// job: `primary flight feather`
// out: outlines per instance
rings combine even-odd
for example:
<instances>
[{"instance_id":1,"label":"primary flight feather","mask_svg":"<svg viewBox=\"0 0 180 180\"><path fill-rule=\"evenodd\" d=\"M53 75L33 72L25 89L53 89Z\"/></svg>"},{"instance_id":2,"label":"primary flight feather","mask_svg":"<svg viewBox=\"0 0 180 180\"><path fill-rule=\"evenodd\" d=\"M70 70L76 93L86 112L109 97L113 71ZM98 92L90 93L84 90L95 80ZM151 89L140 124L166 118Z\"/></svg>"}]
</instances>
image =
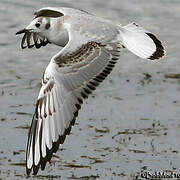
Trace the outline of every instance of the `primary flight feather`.
<instances>
[{"instance_id":1,"label":"primary flight feather","mask_svg":"<svg viewBox=\"0 0 180 180\"><path fill-rule=\"evenodd\" d=\"M153 34L134 23L123 26L117 25L108 20L100 18L82 10L61 7L62 8L47 7L39 10L34 14L35 16L31 23L25 28L15 34L20 34L24 33L21 43L21 48L30 48L34 47L39 48L50 43L63 47L57 54L52 57L49 64L46 69L42 80L42 84L36 105L35 112L33 117L28 139L26 155L26 171L28 176L33 168L33 174L37 174L40 166L43 171L47 162L51 160L52 154L58 150L59 144L63 144L66 136L70 134L71 128L74 124L83 100L87 98L90 93L101 83L112 70L119 58L121 49L126 48L133 53L141 58L153 60L158 59L164 56L165 52L164 48L159 40Z\"/></svg>"}]
</instances>

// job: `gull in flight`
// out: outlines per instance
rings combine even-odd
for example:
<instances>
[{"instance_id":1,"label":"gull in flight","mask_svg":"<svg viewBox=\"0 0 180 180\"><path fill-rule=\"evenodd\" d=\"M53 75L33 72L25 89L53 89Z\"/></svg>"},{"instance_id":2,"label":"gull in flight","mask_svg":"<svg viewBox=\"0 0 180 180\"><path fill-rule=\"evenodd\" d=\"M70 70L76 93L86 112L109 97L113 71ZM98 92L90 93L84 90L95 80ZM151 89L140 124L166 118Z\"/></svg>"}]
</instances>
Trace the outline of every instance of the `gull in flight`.
<instances>
[{"instance_id":1,"label":"gull in flight","mask_svg":"<svg viewBox=\"0 0 180 180\"><path fill-rule=\"evenodd\" d=\"M26 171L28 176L33 168L33 175L37 174L40 166L44 171L47 161L51 161L52 154L57 152L59 145L63 143L67 135L69 135L72 127L75 123L75 121L84 99L88 98L88 95L109 75L119 58L121 49L125 48L139 57L143 59L155 60L164 56L165 52L164 48L161 43L154 34L146 30L134 22L125 26L117 25L108 20L95 16L85 11L71 8L59 7L61 8L48 7L37 10L34 18L27 27L17 32L16 34L24 33L21 43L21 48L30 48L34 47L39 48L48 44L54 44L63 47L58 53L51 58L50 62L45 71L42 80L42 86L37 101L34 115L29 133L26 155Z\"/></svg>"}]
</instances>

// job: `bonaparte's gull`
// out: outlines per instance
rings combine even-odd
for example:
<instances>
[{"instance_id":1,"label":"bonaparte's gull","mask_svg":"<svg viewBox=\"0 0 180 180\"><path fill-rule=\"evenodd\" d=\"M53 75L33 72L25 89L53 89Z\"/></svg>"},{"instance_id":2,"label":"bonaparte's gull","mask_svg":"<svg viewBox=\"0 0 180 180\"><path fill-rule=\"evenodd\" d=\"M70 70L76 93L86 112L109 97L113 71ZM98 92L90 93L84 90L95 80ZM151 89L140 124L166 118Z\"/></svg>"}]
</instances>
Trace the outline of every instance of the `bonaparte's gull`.
<instances>
[{"instance_id":1,"label":"bonaparte's gull","mask_svg":"<svg viewBox=\"0 0 180 180\"><path fill-rule=\"evenodd\" d=\"M132 23L125 26L117 25L108 20L95 16L85 11L69 8L62 8L46 7L37 11L33 20L26 28L17 32L16 34L24 33L21 44L22 48L29 48L34 47L39 48L50 43L63 47L57 54L53 56L43 75L42 86L38 98L29 134L26 155L26 168L28 176L33 168L33 174L37 174L40 166L43 171L47 162L51 160L52 154L58 150L59 144L63 144L66 136L70 134L71 128L74 124L83 100L87 98L90 93L105 79L112 70L119 58L121 49L126 48L133 53L141 58L152 60L158 59L164 56L165 52L164 48L155 35L135 23Z\"/></svg>"}]
</instances>

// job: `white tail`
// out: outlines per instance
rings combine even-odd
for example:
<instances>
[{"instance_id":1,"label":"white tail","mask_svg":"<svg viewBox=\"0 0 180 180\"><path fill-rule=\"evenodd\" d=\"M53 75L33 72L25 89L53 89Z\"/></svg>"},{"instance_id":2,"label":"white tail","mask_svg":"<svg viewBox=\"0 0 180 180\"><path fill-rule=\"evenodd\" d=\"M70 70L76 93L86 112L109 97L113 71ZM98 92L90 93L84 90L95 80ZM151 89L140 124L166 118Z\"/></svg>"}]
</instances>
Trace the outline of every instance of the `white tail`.
<instances>
[{"instance_id":1,"label":"white tail","mask_svg":"<svg viewBox=\"0 0 180 180\"><path fill-rule=\"evenodd\" d=\"M123 44L126 48L136 55L144 59L149 59L151 60L158 59L164 56L165 52L164 48L161 42L158 40L156 36L149 32L144 29L135 23L132 23L125 26L121 27L120 28L120 37Z\"/></svg>"}]
</instances>

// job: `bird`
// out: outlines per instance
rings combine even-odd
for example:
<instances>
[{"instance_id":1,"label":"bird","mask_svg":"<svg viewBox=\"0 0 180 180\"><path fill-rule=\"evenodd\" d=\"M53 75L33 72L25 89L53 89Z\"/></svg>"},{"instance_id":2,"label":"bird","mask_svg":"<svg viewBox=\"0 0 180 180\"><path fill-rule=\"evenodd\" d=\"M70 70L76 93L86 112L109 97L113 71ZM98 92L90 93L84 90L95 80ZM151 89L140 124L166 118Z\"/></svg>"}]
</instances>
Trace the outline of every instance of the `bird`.
<instances>
[{"instance_id":1,"label":"bird","mask_svg":"<svg viewBox=\"0 0 180 180\"><path fill-rule=\"evenodd\" d=\"M33 19L28 26L17 32L16 35L23 34L21 45L21 49L34 47L38 49L49 44L53 44L61 47L59 52L52 57L43 75L42 84L36 104L35 111L32 120L31 126L29 130L26 154L26 172L29 177L32 170L34 175L38 174L39 169L44 170L47 163L51 160L53 153L56 153L60 145L64 143L66 136L70 134L71 129L74 124L84 100L88 98L88 96L111 72L119 59L121 50L125 48L137 56L143 59L154 60L162 58L165 54L165 49L157 36L134 22L127 25L123 26L80 9L65 7L45 7L35 11Z\"/></svg>"}]
</instances>

